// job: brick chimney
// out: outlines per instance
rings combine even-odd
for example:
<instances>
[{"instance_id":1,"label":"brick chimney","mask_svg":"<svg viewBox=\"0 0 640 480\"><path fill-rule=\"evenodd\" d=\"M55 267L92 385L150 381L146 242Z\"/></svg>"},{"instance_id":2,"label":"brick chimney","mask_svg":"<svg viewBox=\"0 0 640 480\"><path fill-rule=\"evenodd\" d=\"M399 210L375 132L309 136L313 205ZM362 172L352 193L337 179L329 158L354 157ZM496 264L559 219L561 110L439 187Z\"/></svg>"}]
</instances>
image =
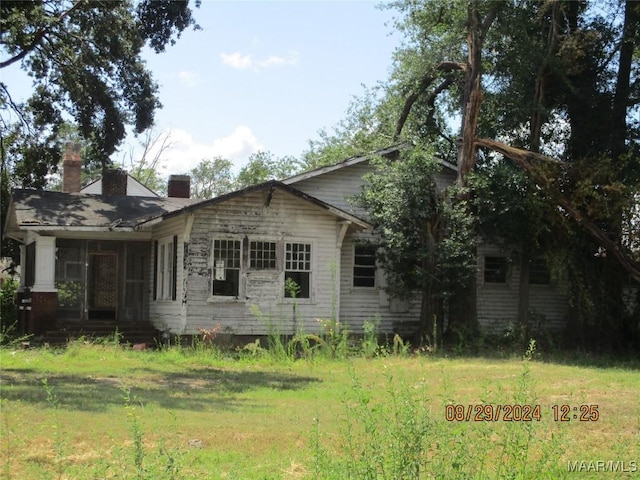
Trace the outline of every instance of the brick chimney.
<instances>
[{"instance_id":1,"label":"brick chimney","mask_svg":"<svg viewBox=\"0 0 640 480\"><path fill-rule=\"evenodd\" d=\"M127 172L121 169L118 168L114 169L103 170L102 183L102 194L116 196L114 195L127 196Z\"/></svg>"},{"instance_id":2,"label":"brick chimney","mask_svg":"<svg viewBox=\"0 0 640 480\"><path fill-rule=\"evenodd\" d=\"M186 175L170 175L168 183L168 197L181 198L190 198L190 176Z\"/></svg>"},{"instance_id":3,"label":"brick chimney","mask_svg":"<svg viewBox=\"0 0 640 480\"><path fill-rule=\"evenodd\" d=\"M80 191L81 187L81 174L82 162L80 156L81 145L74 142L67 142L65 145L65 150L63 158L63 167L62 190L67 193L76 193Z\"/></svg>"}]
</instances>

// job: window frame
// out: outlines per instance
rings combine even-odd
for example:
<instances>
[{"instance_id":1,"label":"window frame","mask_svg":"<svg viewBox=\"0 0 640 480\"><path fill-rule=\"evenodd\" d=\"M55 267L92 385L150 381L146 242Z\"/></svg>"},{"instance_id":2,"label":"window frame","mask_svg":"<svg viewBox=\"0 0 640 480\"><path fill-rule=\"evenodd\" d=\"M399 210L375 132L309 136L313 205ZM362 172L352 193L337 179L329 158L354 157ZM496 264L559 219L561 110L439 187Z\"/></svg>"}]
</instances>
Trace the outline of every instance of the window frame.
<instances>
[{"instance_id":1,"label":"window frame","mask_svg":"<svg viewBox=\"0 0 640 480\"><path fill-rule=\"evenodd\" d=\"M378 276L377 253L378 248L374 245L365 243L355 243L353 246L353 256L352 273L351 284L352 288L360 289L373 290L377 288L379 283ZM359 248L365 248L372 251L373 261L373 265L358 264L357 261L358 256L363 257L366 255L362 254L358 255L357 250ZM373 285L356 285L356 278L373 279ZM368 276L356 275L356 268L367 269L372 269L372 275ZM370 254L365 256L371 256Z\"/></svg>"},{"instance_id":2,"label":"window frame","mask_svg":"<svg viewBox=\"0 0 640 480\"><path fill-rule=\"evenodd\" d=\"M242 277L246 270L244 263L243 239L239 237L219 236L211 238L211 242L210 265L211 271L209 293L209 301L227 301L231 300L235 301L244 297ZM217 280L216 277L218 275L220 268L216 266L216 260L228 260L228 258L222 259L216 259L216 242L227 242L224 252L237 251L239 255L231 257L234 263L231 267L224 265L225 280ZM236 291L235 295L216 294L214 291L216 281L225 281L229 270L237 272ZM233 248L229 249L228 242L233 242ZM236 242L239 248L234 247ZM234 265L237 259L237 267Z\"/></svg>"},{"instance_id":3,"label":"window frame","mask_svg":"<svg viewBox=\"0 0 640 480\"><path fill-rule=\"evenodd\" d=\"M177 300L177 266L178 244L177 235L164 237L154 242L154 300L159 301L173 301Z\"/></svg>"},{"instance_id":4,"label":"window frame","mask_svg":"<svg viewBox=\"0 0 640 480\"><path fill-rule=\"evenodd\" d=\"M257 240L253 240L249 239L248 244L248 263L246 267L246 271L277 271L279 266L278 258L280 257L279 252L280 248L278 242L273 240L261 238ZM260 249L254 248L254 244L257 247L260 243ZM266 266L264 262L269 262ZM267 249L263 248L268 245ZM256 255L254 257L254 251ZM258 257L258 251L260 254Z\"/></svg>"},{"instance_id":5,"label":"window frame","mask_svg":"<svg viewBox=\"0 0 640 480\"><path fill-rule=\"evenodd\" d=\"M507 285L508 283L509 270L507 257L503 255L483 255L483 283L493 285ZM489 259L494 260L500 260L501 265L499 271L496 267L487 268L487 262ZM501 280L496 280L496 273L501 273L500 276ZM489 279L487 276L488 272L491 276Z\"/></svg>"},{"instance_id":6,"label":"window frame","mask_svg":"<svg viewBox=\"0 0 640 480\"><path fill-rule=\"evenodd\" d=\"M316 248L314 242L309 239L293 238L283 240L282 249L283 253L282 268L282 276L283 280L282 289L282 298L286 301L300 301L313 302L314 293L313 293L315 265L315 257L314 252ZM297 295L294 299L285 289L287 279L291 273L300 274L308 274L307 278L308 290L308 295L304 296ZM287 259L288 247L295 244L309 246L308 254L310 258L301 260L297 259ZM300 261L308 265L308 269L299 269ZM288 268L287 268L289 262L297 262L296 268ZM289 265L289 267L293 267L293 265ZM301 282L295 282L299 284Z\"/></svg>"}]
</instances>

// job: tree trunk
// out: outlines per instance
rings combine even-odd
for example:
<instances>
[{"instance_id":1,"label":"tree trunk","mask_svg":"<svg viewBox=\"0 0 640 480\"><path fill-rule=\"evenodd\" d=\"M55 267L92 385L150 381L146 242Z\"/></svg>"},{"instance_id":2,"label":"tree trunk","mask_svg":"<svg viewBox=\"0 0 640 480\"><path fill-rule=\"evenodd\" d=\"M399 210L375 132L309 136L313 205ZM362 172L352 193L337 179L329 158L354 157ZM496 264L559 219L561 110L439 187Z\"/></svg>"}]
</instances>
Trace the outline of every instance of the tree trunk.
<instances>
[{"instance_id":1,"label":"tree trunk","mask_svg":"<svg viewBox=\"0 0 640 480\"><path fill-rule=\"evenodd\" d=\"M627 0L625 3L625 15L618 67L618 73L616 81L616 89L612 109L612 119L611 124L612 132L611 149L613 158L615 159L622 155L626 149L627 127L626 120L628 103L630 92L631 67L632 65L635 46L635 37L639 27L640 7L638 2Z\"/></svg>"}]
</instances>

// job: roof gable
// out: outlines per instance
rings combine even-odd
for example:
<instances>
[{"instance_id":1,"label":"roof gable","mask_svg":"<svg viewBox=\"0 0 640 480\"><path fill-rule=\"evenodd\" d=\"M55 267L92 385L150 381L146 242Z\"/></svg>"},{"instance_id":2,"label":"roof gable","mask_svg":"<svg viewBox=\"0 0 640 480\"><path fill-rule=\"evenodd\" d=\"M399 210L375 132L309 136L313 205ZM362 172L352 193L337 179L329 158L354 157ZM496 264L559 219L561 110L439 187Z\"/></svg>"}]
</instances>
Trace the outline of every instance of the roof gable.
<instances>
[{"instance_id":1,"label":"roof gable","mask_svg":"<svg viewBox=\"0 0 640 480\"><path fill-rule=\"evenodd\" d=\"M219 204L234 198L240 197L249 193L262 190L269 192L275 189L279 189L299 198L301 200L312 204L319 208L327 211L333 215L346 221L350 222L363 228L373 228L370 223L358 217L303 192L279 181L273 180L235 191L189 205L181 209L163 215L163 219L169 218L183 213L192 211L209 206ZM270 199L268 194L267 201Z\"/></svg>"},{"instance_id":2,"label":"roof gable","mask_svg":"<svg viewBox=\"0 0 640 480\"><path fill-rule=\"evenodd\" d=\"M354 165L370 161L373 157L380 156L392 159L397 158L403 147L401 143L368 154L351 157L335 164L324 166L305 172L293 176L282 180L283 184L290 185L315 177ZM442 159L438 159L439 163L444 167L453 171L457 172L456 166Z\"/></svg>"},{"instance_id":3,"label":"roof gable","mask_svg":"<svg viewBox=\"0 0 640 480\"><path fill-rule=\"evenodd\" d=\"M129 174L127 174L127 196L159 197L159 195L147 187L135 178ZM81 189L79 193L92 194L102 194L102 177L88 184Z\"/></svg>"}]
</instances>

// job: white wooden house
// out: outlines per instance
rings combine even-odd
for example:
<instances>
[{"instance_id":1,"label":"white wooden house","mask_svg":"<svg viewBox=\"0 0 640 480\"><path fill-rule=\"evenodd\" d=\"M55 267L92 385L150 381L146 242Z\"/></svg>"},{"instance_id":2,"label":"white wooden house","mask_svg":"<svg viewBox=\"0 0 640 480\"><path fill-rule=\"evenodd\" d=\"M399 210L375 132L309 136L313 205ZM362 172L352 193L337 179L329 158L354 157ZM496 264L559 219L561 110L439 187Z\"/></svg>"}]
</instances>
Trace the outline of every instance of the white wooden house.
<instances>
[{"instance_id":1,"label":"white wooden house","mask_svg":"<svg viewBox=\"0 0 640 480\"><path fill-rule=\"evenodd\" d=\"M149 321L159 330L181 335L195 334L201 329L220 328L222 332L239 336L261 336L274 329L286 335L300 330L320 331L319 320L335 318L354 332L361 332L364 321L379 318L381 332L411 334L419 316L419 300L408 302L390 298L385 291L385 273L376 265L373 233L365 212L353 206L349 199L360 191L364 175L373 169L370 156L361 156L286 179L282 182L272 181L203 201L189 200L189 178L182 176L171 176L167 198L128 192L126 173L116 172L102 178L100 194L80 191L78 151L70 149L63 169L65 192L14 190L5 231L21 243L23 272L20 299L26 332L43 333L70 323L111 322L115 325ZM517 319L517 276L503 255L492 247L479 245L478 315L486 330L499 331ZM531 307L555 325L560 324L567 306L564 291L541 272L538 285L532 286ZM434 178L437 187L444 188L456 179L455 166L442 162L442 169ZM375 153L391 160L398 156L398 148L394 147ZM299 287L294 299L285 286L290 278Z\"/></svg>"}]
</instances>

